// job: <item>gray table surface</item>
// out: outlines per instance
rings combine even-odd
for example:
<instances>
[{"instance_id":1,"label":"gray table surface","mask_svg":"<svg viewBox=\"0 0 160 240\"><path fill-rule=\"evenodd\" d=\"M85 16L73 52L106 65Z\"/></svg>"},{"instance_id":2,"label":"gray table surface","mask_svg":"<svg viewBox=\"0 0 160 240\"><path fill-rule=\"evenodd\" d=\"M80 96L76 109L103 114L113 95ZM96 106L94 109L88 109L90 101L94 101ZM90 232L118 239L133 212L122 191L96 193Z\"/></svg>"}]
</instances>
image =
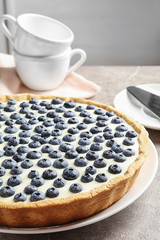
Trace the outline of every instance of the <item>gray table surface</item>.
<instances>
[{"instance_id":1,"label":"gray table surface","mask_svg":"<svg viewBox=\"0 0 160 240\"><path fill-rule=\"evenodd\" d=\"M142 196L129 206L116 214L99 222L77 229L61 232L44 234L32 235L23 234L25 235L0 233L0 240L26 240L31 239L42 240L50 240L52 239L57 240L61 239L70 240L74 239L75 240L81 239L86 240L95 240L99 239L104 240L104 239L115 240L156 240L160 239L160 170L159 168L153 181L147 190L143 194ZM106 104L113 105L114 98L117 93L129 85L132 85L148 83L160 83L160 67L133 67L117 67L95 66L85 66L80 68L77 72L97 84L101 87L101 91L95 96L92 99ZM160 154L160 131L147 129L151 139L155 145L159 156Z\"/></svg>"}]
</instances>

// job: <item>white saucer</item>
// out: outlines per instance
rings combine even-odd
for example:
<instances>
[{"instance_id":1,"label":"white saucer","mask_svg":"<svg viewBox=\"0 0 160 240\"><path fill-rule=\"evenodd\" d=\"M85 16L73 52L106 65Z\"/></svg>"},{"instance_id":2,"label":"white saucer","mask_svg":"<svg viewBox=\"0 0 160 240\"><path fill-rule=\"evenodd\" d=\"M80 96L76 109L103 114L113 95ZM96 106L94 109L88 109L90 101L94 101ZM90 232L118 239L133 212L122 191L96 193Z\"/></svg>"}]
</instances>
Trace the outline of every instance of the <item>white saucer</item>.
<instances>
[{"instance_id":1,"label":"white saucer","mask_svg":"<svg viewBox=\"0 0 160 240\"><path fill-rule=\"evenodd\" d=\"M88 218L73 222L68 224L52 226L48 227L32 228L20 228L6 227L0 226L0 232L6 233L23 234L39 234L53 232L59 232L78 228L86 226L97 222L109 217L122 210L128 206L144 193L151 183L156 173L158 165L158 157L156 149L152 142L150 141L149 155L148 156L144 164L141 169L139 174L130 190L118 201L108 208L107 209Z\"/></svg>"},{"instance_id":2,"label":"white saucer","mask_svg":"<svg viewBox=\"0 0 160 240\"><path fill-rule=\"evenodd\" d=\"M141 106L141 108L135 105L130 101L128 96L127 94L127 90L125 89L123 90L117 94L114 100L114 106L119 110L138 121L146 127L149 128L153 129L160 130L160 120L157 118L148 114L147 113ZM150 92L159 96L160 96L160 84L146 84L142 85L137 85L137 87L139 87Z\"/></svg>"}]
</instances>

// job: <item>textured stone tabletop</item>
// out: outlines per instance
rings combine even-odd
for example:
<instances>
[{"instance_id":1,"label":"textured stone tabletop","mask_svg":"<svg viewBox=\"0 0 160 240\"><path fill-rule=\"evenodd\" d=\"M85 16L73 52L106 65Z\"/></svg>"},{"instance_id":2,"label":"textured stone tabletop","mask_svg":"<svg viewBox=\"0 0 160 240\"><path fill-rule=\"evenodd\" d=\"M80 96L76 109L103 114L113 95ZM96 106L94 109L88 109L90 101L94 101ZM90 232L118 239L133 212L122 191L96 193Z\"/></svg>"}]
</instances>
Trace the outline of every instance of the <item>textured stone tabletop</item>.
<instances>
[{"instance_id":1,"label":"textured stone tabletop","mask_svg":"<svg viewBox=\"0 0 160 240\"><path fill-rule=\"evenodd\" d=\"M136 201L126 208L112 216L99 222L77 229L62 232L34 235L19 235L0 233L0 240L26 240L30 239L43 240L50 240L52 239L57 240L61 239L70 240L74 239L75 240L79 239L88 240L96 240L98 239L103 240L107 239L112 240L160 240L160 166L153 181L147 190ZM148 83L160 83L160 67L123 67L87 66L85 67L81 67L77 72L100 86L101 90L92 100L98 101L106 104L113 105L115 95L123 89L130 85L134 85ZM160 131L148 129L150 138L155 145L159 156L160 154Z\"/></svg>"}]
</instances>

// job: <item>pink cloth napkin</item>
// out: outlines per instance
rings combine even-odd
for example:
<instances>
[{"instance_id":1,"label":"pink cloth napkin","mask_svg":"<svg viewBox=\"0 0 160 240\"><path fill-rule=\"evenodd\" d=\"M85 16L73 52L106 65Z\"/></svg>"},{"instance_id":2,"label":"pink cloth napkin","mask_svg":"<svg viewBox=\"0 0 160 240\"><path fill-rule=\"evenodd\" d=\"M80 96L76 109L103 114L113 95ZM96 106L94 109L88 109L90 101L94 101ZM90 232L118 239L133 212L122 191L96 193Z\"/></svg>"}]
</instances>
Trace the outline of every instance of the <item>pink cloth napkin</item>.
<instances>
[{"instance_id":1,"label":"pink cloth napkin","mask_svg":"<svg viewBox=\"0 0 160 240\"><path fill-rule=\"evenodd\" d=\"M100 91L100 87L78 74L74 72L69 74L58 88L48 91L38 91L32 90L26 87L21 81L19 77L16 72L15 66L14 59L12 55L2 54L1 52L0 57L0 94L2 95L11 94L24 93L43 94L47 95L64 96L76 97L89 98L95 95Z\"/></svg>"}]
</instances>

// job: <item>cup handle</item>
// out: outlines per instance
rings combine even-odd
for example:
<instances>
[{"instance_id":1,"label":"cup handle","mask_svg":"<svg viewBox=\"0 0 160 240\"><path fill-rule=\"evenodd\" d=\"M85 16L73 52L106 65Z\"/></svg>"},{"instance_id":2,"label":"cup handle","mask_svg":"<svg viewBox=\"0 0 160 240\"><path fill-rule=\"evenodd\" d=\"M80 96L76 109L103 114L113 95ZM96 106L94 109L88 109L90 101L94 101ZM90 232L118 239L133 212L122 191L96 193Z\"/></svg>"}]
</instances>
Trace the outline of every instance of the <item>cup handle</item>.
<instances>
[{"instance_id":1,"label":"cup handle","mask_svg":"<svg viewBox=\"0 0 160 240\"><path fill-rule=\"evenodd\" d=\"M8 21L12 23L12 24L17 26L17 22L15 18L12 16L8 14L4 14L6 15L2 15L1 19L2 29L4 33L9 40L12 44L13 46L14 44L14 38L11 33L6 24L6 21Z\"/></svg>"},{"instance_id":2,"label":"cup handle","mask_svg":"<svg viewBox=\"0 0 160 240\"><path fill-rule=\"evenodd\" d=\"M74 55L80 54L78 55L80 55L80 59L74 64L71 66L70 67L68 70L67 74L69 74L69 73L74 71L78 68L85 62L86 58L86 54L84 50L80 49L76 48L78 49L75 49L71 50L70 60Z\"/></svg>"}]
</instances>

